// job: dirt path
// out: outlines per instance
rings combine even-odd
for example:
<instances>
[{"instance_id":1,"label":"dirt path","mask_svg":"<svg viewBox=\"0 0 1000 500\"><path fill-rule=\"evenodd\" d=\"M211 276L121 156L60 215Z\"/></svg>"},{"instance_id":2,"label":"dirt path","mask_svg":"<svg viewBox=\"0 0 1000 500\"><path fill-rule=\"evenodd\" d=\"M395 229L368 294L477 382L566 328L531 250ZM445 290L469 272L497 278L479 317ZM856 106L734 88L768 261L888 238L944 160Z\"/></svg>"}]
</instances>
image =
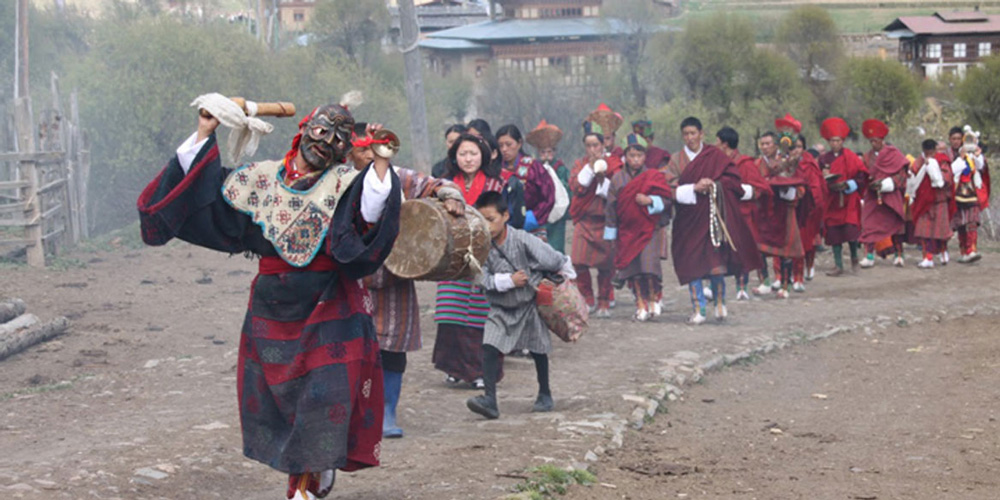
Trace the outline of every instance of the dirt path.
<instances>
[{"instance_id":1,"label":"dirt path","mask_svg":"<svg viewBox=\"0 0 1000 500\"><path fill-rule=\"evenodd\" d=\"M1000 388L996 384L1000 355L996 324L1000 317L990 315L906 328L892 327L881 333L852 332L816 344L794 347L759 364L740 365L708 377L640 433L634 435L625 449L608 452L612 455L594 468L604 486L573 489L573 499L662 499L666 498L761 499L996 499L1000 484L995 472L1000 458Z\"/></svg>"},{"instance_id":2,"label":"dirt path","mask_svg":"<svg viewBox=\"0 0 1000 500\"><path fill-rule=\"evenodd\" d=\"M0 497L30 497L43 490L52 498L281 498L283 476L242 458L235 397L236 344L255 264L238 256L230 257L180 244L165 247L75 255L85 265L64 270L0 269L0 296L20 296L40 318L67 314L73 321L72 331L64 337L0 363ZM924 271L880 266L857 277L834 279L820 277L786 303L772 299L730 304L731 320L721 325L685 326L688 309L686 292L675 285L667 263L668 314L655 323L637 324L630 321L631 298L620 292L614 319L598 321L578 346L558 345L551 361L556 412L540 416L528 412L535 392L533 368L529 361L510 359L500 391L502 419L487 423L464 409L464 400L474 393L447 387L429 362L435 329L428 309L423 319L425 349L412 355L404 382L400 419L408 437L383 444L383 468L339 477L335 498L398 499L479 499L502 497L518 480L497 476L548 462L560 465L582 462L587 451L603 446L625 425L634 404L622 397L647 394L658 386L665 361L676 352L731 353L781 337L812 333L861 318L894 318L921 310L923 315L954 312L980 302L998 303L1000 287L987 286L1000 268L998 254L990 252L980 264ZM421 284L421 304L433 303L433 285ZM829 265L829 254L820 256L820 269Z\"/></svg>"}]
</instances>

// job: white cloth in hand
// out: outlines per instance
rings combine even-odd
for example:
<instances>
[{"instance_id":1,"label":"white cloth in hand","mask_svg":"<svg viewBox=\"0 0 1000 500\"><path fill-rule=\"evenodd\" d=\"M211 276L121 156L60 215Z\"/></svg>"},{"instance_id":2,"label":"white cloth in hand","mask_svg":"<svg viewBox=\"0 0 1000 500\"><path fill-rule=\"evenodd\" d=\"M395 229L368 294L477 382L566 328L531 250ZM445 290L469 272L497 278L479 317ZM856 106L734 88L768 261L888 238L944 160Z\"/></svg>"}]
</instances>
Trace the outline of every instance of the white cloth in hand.
<instances>
[{"instance_id":1,"label":"white cloth in hand","mask_svg":"<svg viewBox=\"0 0 1000 500\"><path fill-rule=\"evenodd\" d=\"M498 292L506 292L515 288L515 284L512 278L512 273L503 273L501 274L494 274L494 286Z\"/></svg>"},{"instance_id":2,"label":"white cloth in hand","mask_svg":"<svg viewBox=\"0 0 1000 500\"><path fill-rule=\"evenodd\" d=\"M364 179L363 189L361 199L361 213L365 222L372 224L378 222L385 207L386 202L392 189L392 176L388 171L383 179L379 179L376 169L370 166Z\"/></svg>"}]
</instances>

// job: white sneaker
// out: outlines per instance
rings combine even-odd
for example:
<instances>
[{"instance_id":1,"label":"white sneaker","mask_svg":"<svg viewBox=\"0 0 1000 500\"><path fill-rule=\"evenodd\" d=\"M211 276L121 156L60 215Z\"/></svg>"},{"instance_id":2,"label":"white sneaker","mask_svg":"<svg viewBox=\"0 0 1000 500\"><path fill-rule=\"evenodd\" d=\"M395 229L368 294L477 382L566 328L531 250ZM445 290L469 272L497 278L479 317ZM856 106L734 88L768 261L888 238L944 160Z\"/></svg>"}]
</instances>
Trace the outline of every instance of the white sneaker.
<instances>
[{"instance_id":1,"label":"white sneaker","mask_svg":"<svg viewBox=\"0 0 1000 500\"><path fill-rule=\"evenodd\" d=\"M726 305L718 305L715 311L715 318L717 322L724 322L728 315Z\"/></svg>"},{"instance_id":2,"label":"white sneaker","mask_svg":"<svg viewBox=\"0 0 1000 500\"><path fill-rule=\"evenodd\" d=\"M704 286L703 288L703 292L706 299L710 301L714 299L714 295L710 287L708 286Z\"/></svg>"},{"instance_id":3,"label":"white sneaker","mask_svg":"<svg viewBox=\"0 0 1000 500\"><path fill-rule=\"evenodd\" d=\"M920 261L917 265L918 268L925 269L929 269L934 267L934 263L933 260L924 258L921 262Z\"/></svg>"},{"instance_id":4,"label":"white sneaker","mask_svg":"<svg viewBox=\"0 0 1000 500\"><path fill-rule=\"evenodd\" d=\"M475 389L480 390L485 389L485 384L483 378L480 377L473 380L470 385Z\"/></svg>"},{"instance_id":5,"label":"white sneaker","mask_svg":"<svg viewBox=\"0 0 1000 500\"><path fill-rule=\"evenodd\" d=\"M739 301L749 301L750 299L749 294L744 290L739 290L736 295L736 300Z\"/></svg>"},{"instance_id":6,"label":"white sneaker","mask_svg":"<svg viewBox=\"0 0 1000 500\"><path fill-rule=\"evenodd\" d=\"M652 308L652 313L651 313L653 317L657 317L661 315L662 314L663 306L661 302L662 301L657 301L653 303Z\"/></svg>"},{"instance_id":7,"label":"white sneaker","mask_svg":"<svg viewBox=\"0 0 1000 500\"><path fill-rule=\"evenodd\" d=\"M861 259L859 263L860 267L865 269L874 267L875 263L875 261L866 257L862 259Z\"/></svg>"},{"instance_id":8,"label":"white sneaker","mask_svg":"<svg viewBox=\"0 0 1000 500\"><path fill-rule=\"evenodd\" d=\"M688 324L694 325L698 325L703 324L706 320L705 316L699 313L701 312L696 312L687 320Z\"/></svg>"},{"instance_id":9,"label":"white sneaker","mask_svg":"<svg viewBox=\"0 0 1000 500\"><path fill-rule=\"evenodd\" d=\"M589 312L592 316L596 311L597 309L597 305L595 304L590 306L589 307Z\"/></svg>"},{"instance_id":10,"label":"white sneaker","mask_svg":"<svg viewBox=\"0 0 1000 500\"><path fill-rule=\"evenodd\" d=\"M815 276L815 265L806 270L805 278L808 282L809 281L813 280Z\"/></svg>"},{"instance_id":11,"label":"white sneaker","mask_svg":"<svg viewBox=\"0 0 1000 500\"><path fill-rule=\"evenodd\" d=\"M756 295L765 295L771 293L772 289L770 284L765 283L761 283L759 286L753 289L753 293Z\"/></svg>"},{"instance_id":12,"label":"white sneaker","mask_svg":"<svg viewBox=\"0 0 1000 500\"><path fill-rule=\"evenodd\" d=\"M318 498L311 493L307 491L303 494L302 490L296 490L295 496L293 496L291 500L315 500Z\"/></svg>"},{"instance_id":13,"label":"white sneaker","mask_svg":"<svg viewBox=\"0 0 1000 500\"><path fill-rule=\"evenodd\" d=\"M966 263L971 263L979 261L982 257L978 252L973 251L967 255L967 258Z\"/></svg>"},{"instance_id":14,"label":"white sneaker","mask_svg":"<svg viewBox=\"0 0 1000 500\"><path fill-rule=\"evenodd\" d=\"M650 315L648 311L644 309L640 309L642 310L638 310L634 316L634 319L639 322L645 322L649 319Z\"/></svg>"},{"instance_id":15,"label":"white sneaker","mask_svg":"<svg viewBox=\"0 0 1000 500\"><path fill-rule=\"evenodd\" d=\"M609 309L613 309L616 308L616 304L617 305L615 300L611 300L610 302L609 300Z\"/></svg>"},{"instance_id":16,"label":"white sneaker","mask_svg":"<svg viewBox=\"0 0 1000 500\"><path fill-rule=\"evenodd\" d=\"M950 257L948 252L947 251L943 251L939 256L939 260L940 264L944 266L948 264L950 261Z\"/></svg>"},{"instance_id":17,"label":"white sneaker","mask_svg":"<svg viewBox=\"0 0 1000 500\"><path fill-rule=\"evenodd\" d=\"M780 288L776 293L776 297L780 299L787 299L789 298L789 294L787 290L783 288Z\"/></svg>"},{"instance_id":18,"label":"white sneaker","mask_svg":"<svg viewBox=\"0 0 1000 500\"><path fill-rule=\"evenodd\" d=\"M776 291L780 289L781 288L781 284L780 281L775 281L771 283L771 287L770 287L772 291Z\"/></svg>"},{"instance_id":19,"label":"white sneaker","mask_svg":"<svg viewBox=\"0 0 1000 500\"><path fill-rule=\"evenodd\" d=\"M804 284L801 282L795 282L792 287L793 291L800 293L802 293L806 291Z\"/></svg>"},{"instance_id":20,"label":"white sneaker","mask_svg":"<svg viewBox=\"0 0 1000 500\"><path fill-rule=\"evenodd\" d=\"M596 311L595 316L595 317L600 318L610 318L611 316L610 310L606 308L601 308Z\"/></svg>"},{"instance_id":21,"label":"white sneaker","mask_svg":"<svg viewBox=\"0 0 1000 500\"><path fill-rule=\"evenodd\" d=\"M899 256L896 256L892 264L896 267L903 267L905 266L905 262L903 257Z\"/></svg>"}]
</instances>

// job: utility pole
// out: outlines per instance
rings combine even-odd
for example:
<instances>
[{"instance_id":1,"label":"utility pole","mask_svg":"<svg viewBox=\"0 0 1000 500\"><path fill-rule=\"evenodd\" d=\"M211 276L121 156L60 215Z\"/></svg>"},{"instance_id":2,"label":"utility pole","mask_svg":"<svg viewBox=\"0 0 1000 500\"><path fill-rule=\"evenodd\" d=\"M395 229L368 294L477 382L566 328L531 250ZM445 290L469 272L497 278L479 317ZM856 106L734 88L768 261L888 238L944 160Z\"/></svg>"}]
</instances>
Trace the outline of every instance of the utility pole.
<instances>
[{"instance_id":1,"label":"utility pole","mask_svg":"<svg viewBox=\"0 0 1000 500\"><path fill-rule=\"evenodd\" d=\"M405 89L410 117L410 122L412 146L412 166L415 170L429 174L431 166L430 147L424 89L422 77L423 71L423 63L418 44L418 27L416 11L412 0L398 0L399 8L402 51L404 55L405 83Z\"/></svg>"},{"instance_id":2,"label":"utility pole","mask_svg":"<svg viewBox=\"0 0 1000 500\"><path fill-rule=\"evenodd\" d=\"M17 11L17 47L15 55L15 98L27 97L29 95L28 86L29 75L28 24L28 0L18 0Z\"/></svg>"}]
</instances>

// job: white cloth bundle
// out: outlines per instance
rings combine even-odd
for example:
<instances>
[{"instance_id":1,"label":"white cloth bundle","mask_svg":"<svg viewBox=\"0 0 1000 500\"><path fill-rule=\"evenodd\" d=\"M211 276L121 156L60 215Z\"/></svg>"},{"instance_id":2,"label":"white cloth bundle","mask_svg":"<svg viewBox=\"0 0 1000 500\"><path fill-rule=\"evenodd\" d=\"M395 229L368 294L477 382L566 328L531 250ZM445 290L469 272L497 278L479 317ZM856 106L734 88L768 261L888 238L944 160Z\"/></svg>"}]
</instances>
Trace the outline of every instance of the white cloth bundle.
<instances>
[{"instance_id":1,"label":"white cloth bundle","mask_svg":"<svg viewBox=\"0 0 1000 500\"><path fill-rule=\"evenodd\" d=\"M217 93L210 93L199 96L191 103L192 107L205 110L220 121L224 125L231 129L228 144L230 158L233 164L239 164L244 154L251 156L256 152L261 136L268 134L274 130L272 125L260 119L255 117L257 108L256 103L246 100L247 113L241 107L229 98Z\"/></svg>"}]
</instances>

